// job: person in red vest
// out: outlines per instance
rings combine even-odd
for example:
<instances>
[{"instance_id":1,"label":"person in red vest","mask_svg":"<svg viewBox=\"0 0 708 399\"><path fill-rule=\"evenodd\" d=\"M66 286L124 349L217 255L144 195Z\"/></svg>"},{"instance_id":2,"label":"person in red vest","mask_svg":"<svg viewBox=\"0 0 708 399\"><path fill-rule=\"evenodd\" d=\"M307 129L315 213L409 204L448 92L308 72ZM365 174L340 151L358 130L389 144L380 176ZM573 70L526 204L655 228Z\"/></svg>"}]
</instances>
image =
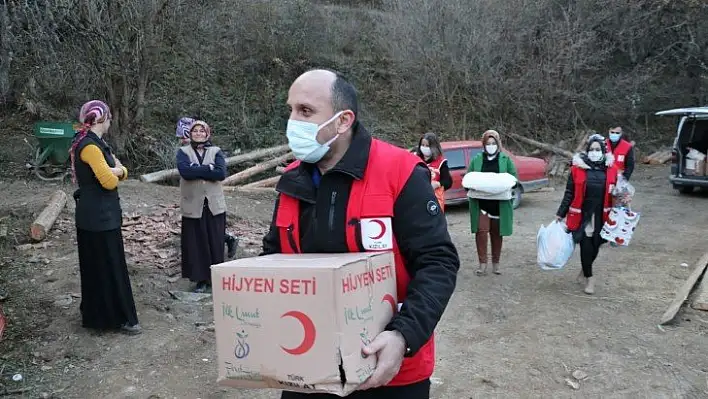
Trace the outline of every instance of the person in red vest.
<instances>
[{"instance_id":1,"label":"person in red vest","mask_svg":"<svg viewBox=\"0 0 708 399\"><path fill-rule=\"evenodd\" d=\"M396 262L398 311L385 328L362 352L362 356L378 356L375 372L349 398L428 399L435 360L433 333L455 288L460 258L447 230L446 221L432 188L429 168L417 156L403 149L373 138L358 120L358 102L355 87L341 75L333 71L317 69L306 72L296 79L289 90L287 103L291 111L287 127L288 143L297 160L287 167L276 187L278 194L271 226L263 241L262 255L277 253L337 253L375 251L393 251ZM281 398L337 398L328 394L306 394L284 391Z\"/></svg>"},{"instance_id":2,"label":"person in red vest","mask_svg":"<svg viewBox=\"0 0 708 399\"><path fill-rule=\"evenodd\" d=\"M568 231L572 233L574 242L579 243L582 269L578 277L578 282L585 285L584 292L590 295L594 294L595 278L593 274L593 264L597 257L601 246L605 242L600 233L612 207L612 188L617 183L618 170L614 164L614 155L606 148L604 136L595 134L589 137L586 152L574 155L563 199L556 214L558 222L564 218Z\"/></svg>"},{"instance_id":3,"label":"person in red vest","mask_svg":"<svg viewBox=\"0 0 708 399\"><path fill-rule=\"evenodd\" d=\"M624 134L621 127L615 127L609 130L608 138L605 144L609 151L613 154L615 161L615 165L618 170L628 182L635 167L635 160L633 147L631 143Z\"/></svg>"},{"instance_id":4,"label":"person in red vest","mask_svg":"<svg viewBox=\"0 0 708 399\"><path fill-rule=\"evenodd\" d=\"M434 133L428 132L421 137L419 144L416 150L416 154L427 164L431 172L431 184L441 209L444 211L444 192L452 186L452 180L446 159L444 158L441 146L439 141Z\"/></svg>"}]
</instances>

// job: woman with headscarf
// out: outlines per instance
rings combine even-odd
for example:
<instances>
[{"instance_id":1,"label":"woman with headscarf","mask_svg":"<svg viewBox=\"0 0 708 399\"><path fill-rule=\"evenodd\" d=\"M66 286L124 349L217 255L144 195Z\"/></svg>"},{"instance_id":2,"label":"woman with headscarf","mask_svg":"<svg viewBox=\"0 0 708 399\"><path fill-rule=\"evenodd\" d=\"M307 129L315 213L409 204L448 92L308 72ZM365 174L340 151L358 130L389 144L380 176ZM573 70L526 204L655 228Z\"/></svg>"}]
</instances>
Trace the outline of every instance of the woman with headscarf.
<instances>
[{"instance_id":1,"label":"woman with headscarf","mask_svg":"<svg viewBox=\"0 0 708 399\"><path fill-rule=\"evenodd\" d=\"M179 119L177 123L176 134L180 141L181 146L189 145L190 141L189 134L189 129L191 126L198 118L193 116L194 117L183 117ZM232 259L236 254L238 243L238 239L228 232L225 232L225 243L227 247L227 258Z\"/></svg>"},{"instance_id":2,"label":"woman with headscarf","mask_svg":"<svg viewBox=\"0 0 708 399\"><path fill-rule=\"evenodd\" d=\"M572 233L574 242L580 244L580 255L582 268L578 278L578 282L585 285L584 292L591 295L595 292L595 279L593 275L593 264L598 255L600 247L605 241L600 234L611 209L612 203L612 188L617 181L618 171L614 164L614 159L613 155L606 146L604 136L595 134L589 137L585 151L574 156L564 196L556 215L558 222L564 218L568 231Z\"/></svg>"},{"instance_id":3,"label":"woman with headscarf","mask_svg":"<svg viewBox=\"0 0 708 399\"><path fill-rule=\"evenodd\" d=\"M475 238L479 262L479 267L476 272L477 275L486 275L489 258L488 253L488 242L491 241L492 270L494 274L501 274L499 266L503 241L503 237L513 235L513 200L492 200L469 198L470 226ZM513 161L503 152L499 133L493 130L487 130L482 137L483 151L472 159L467 172L507 173L517 177L517 172Z\"/></svg>"},{"instance_id":4,"label":"woman with headscarf","mask_svg":"<svg viewBox=\"0 0 708 399\"><path fill-rule=\"evenodd\" d=\"M177 153L177 165L180 177L182 223L181 232L182 276L197 284L194 291L200 293L208 291L210 287L210 265L224 262L224 249L226 205L221 181L226 178L226 166L224 157L219 147L212 145L209 140L211 136L210 127L203 121L198 120L193 122L188 131L190 144L180 148Z\"/></svg>"},{"instance_id":5,"label":"woman with headscarf","mask_svg":"<svg viewBox=\"0 0 708 399\"><path fill-rule=\"evenodd\" d=\"M443 152L439 141L434 133L428 132L421 137L419 144L416 150L416 154L427 164L431 172L431 184L441 209L443 211L445 206L444 199L444 192L452 186L452 178L448 166L447 161L443 156Z\"/></svg>"},{"instance_id":6,"label":"woman with headscarf","mask_svg":"<svg viewBox=\"0 0 708 399\"><path fill-rule=\"evenodd\" d=\"M128 171L114 155L103 137L110 127L111 115L109 107L102 101L92 100L82 106L79 119L83 126L72 143L70 152L73 180L79 187L74 194L76 202L75 219L76 223L82 298L80 307L83 327L102 330L117 329L129 334L141 333L125 258L121 229L122 221L122 211L117 189L119 181L127 179Z\"/></svg>"}]
</instances>

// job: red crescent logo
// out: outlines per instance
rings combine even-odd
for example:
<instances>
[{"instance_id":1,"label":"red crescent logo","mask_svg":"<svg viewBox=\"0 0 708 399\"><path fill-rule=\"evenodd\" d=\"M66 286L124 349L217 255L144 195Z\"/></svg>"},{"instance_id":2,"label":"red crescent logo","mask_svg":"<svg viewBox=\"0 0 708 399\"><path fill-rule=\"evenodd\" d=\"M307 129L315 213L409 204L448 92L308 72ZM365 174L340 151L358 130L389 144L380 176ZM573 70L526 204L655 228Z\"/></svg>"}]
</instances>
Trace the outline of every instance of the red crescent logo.
<instances>
[{"instance_id":1,"label":"red crescent logo","mask_svg":"<svg viewBox=\"0 0 708 399\"><path fill-rule=\"evenodd\" d=\"M396 314L397 310L397 307L396 302L393 297L392 295L387 293L387 294L384 295L381 302L388 302L390 305L392 309L392 313L395 314Z\"/></svg>"},{"instance_id":2,"label":"red crescent logo","mask_svg":"<svg viewBox=\"0 0 708 399\"><path fill-rule=\"evenodd\" d=\"M370 236L368 237L374 240L377 240L383 237L386 232L386 226L381 220L375 219L373 219L369 221L369 223L373 223L378 225L381 231L380 234L374 236Z\"/></svg>"},{"instance_id":3,"label":"red crescent logo","mask_svg":"<svg viewBox=\"0 0 708 399\"><path fill-rule=\"evenodd\" d=\"M316 330L313 321L305 314L299 311L289 311L281 316L280 318L291 317L299 321L303 328L304 332L304 336L302 341L299 346L289 349L282 346L280 347L287 353L293 355L301 355L309 351L314 345L316 337Z\"/></svg>"}]
</instances>

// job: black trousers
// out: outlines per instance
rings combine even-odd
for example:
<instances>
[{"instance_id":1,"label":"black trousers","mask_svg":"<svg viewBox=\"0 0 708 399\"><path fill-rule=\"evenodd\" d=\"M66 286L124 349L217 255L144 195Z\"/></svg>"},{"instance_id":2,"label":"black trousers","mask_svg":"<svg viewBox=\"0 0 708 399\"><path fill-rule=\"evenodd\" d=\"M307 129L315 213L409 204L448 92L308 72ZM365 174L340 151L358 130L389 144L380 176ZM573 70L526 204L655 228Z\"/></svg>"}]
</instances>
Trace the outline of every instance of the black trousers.
<instances>
[{"instance_id":1,"label":"black trousers","mask_svg":"<svg viewBox=\"0 0 708 399\"><path fill-rule=\"evenodd\" d=\"M431 382L429 379L413 384L404 386L375 388L364 391L356 391L346 397L348 399L429 399ZM280 399L337 399L341 397L331 394L315 393L311 394L283 391Z\"/></svg>"},{"instance_id":2,"label":"black trousers","mask_svg":"<svg viewBox=\"0 0 708 399\"><path fill-rule=\"evenodd\" d=\"M581 237L579 242L580 250L580 256L583 274L587 278L593 276L592 270L593 264L599 253L600 248L605 241L598 235L588 236L583 233L583 236Z\"/></svg>"}]
</instances>

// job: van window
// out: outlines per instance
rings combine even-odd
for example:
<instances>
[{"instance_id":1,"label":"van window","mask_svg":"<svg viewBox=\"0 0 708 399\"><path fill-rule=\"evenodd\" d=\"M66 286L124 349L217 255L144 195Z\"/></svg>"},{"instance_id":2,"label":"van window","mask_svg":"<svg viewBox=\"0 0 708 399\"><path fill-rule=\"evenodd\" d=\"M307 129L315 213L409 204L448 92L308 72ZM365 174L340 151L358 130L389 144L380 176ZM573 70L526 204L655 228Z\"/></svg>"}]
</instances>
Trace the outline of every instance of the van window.
<instances>
[{"instance_id":1,"label":"van window","mask_svg":"<svg viewBox=\"0 0 708 399\"><path fill-rule=\"evenodd\" d=\"M465 158L465 154L463 149L453 149L449 150L443 150L444 156L447 160L449 170L462 169L466 169L468 166Z\"/></svg>"}]
</instances>

